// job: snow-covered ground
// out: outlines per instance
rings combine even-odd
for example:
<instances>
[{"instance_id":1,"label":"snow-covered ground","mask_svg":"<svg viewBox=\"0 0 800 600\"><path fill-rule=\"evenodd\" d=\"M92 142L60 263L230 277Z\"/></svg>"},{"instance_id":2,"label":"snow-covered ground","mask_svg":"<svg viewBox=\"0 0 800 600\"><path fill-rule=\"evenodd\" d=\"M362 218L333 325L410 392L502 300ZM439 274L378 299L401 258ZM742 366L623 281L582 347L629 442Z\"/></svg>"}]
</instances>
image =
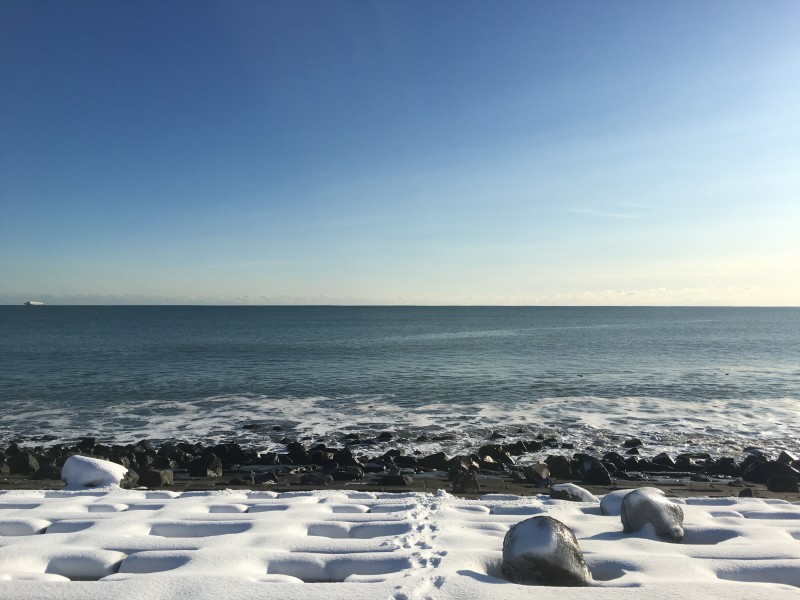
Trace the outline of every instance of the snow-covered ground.
<instances>
[{"instance_id":1,"label":"snow-covered ground","mask_svg":"<svg viewBox=\"0 0 800 600\"><path fill-rule=\"evenodd\" d=\"M293 598L359 599L492 598L588 599L659 598L779 599L800 597L800 503L754 499L679 499L684 512L685 537L681 544L663 542L646 532L624 535L619 516L602 516L598 502L572 502L533 497L489 495L477 500L464 500L445 493L384 494L365 492L318 491L282 493L267 491L184 492L107 489L64 491L9 491L0 493L0 597L21 600L36 598L104 599ZM500 570L503 538L511 525L537 514L549 514L573 529L594 580L589 588L533 588L503 581Z\"/></svg>"}]
</instances>

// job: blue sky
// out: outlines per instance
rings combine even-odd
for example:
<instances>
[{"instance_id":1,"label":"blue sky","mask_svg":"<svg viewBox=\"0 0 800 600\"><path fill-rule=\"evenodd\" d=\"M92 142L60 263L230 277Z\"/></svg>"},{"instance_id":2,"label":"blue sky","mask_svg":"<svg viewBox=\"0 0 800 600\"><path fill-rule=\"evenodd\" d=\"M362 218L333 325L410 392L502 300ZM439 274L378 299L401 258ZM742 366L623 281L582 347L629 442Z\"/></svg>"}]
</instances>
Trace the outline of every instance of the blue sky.
<instances>
[{"instance_id":1,"label":"blue sky","mask_svg":"<svg viewBox=\"0 0 800 600\"><path fill-rule=\"evenodd\" d=\"M55 303L697 304L800 305L800 5L796 2L265 2L126 2L85 0L81 2L2 2L0 14L0 302L17 303L36 296Z\"/></svg>"}]
</instances>

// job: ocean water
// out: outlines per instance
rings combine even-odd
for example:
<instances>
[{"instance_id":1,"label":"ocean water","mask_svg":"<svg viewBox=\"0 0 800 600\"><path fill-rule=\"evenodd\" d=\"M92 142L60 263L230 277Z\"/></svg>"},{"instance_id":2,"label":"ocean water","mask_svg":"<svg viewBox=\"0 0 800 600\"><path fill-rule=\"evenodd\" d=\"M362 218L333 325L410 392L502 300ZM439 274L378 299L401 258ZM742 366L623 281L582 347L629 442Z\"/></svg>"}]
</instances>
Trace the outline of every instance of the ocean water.
<instances>
[{"instance_id":1,"label":"ocean water","mask_svg":"<svg viewBox=\"0 0 800 600\"><path fill-rule=\"evenodd\" d=\"M118 444L144 438L201 441L235 440L263 449L279 448L284 437L335 443L343 433L357 432L366 436L390 429L397 438L385 446L453 453L477 447L495 431L510 440L553 434L577 447L600 451L618 448L622 437L639 436L653 451L699 449L731 454L751 447L800 451L800 308L370 307L150 307L0 306L0 442L52 435L68 441L90 434Z\"/></svg>"}]
</instances>

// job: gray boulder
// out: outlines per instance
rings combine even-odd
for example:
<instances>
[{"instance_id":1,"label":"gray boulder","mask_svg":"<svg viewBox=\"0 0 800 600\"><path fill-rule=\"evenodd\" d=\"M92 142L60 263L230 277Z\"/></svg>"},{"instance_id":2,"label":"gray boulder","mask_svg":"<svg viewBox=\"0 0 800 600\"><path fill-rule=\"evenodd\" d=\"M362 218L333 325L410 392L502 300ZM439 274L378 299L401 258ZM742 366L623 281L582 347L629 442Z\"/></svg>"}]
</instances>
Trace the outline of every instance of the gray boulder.
<instances>
[{"instance_id":1,"label":"gray boulder","mask_svg":"<svg viewBox=\"0 0 800 600\"><path fill-rule=\"evenodd\" d=\"M564 586L576 587L590 585L591 576L577 541L571 530L559 521L548 516L536 516L520 522L511 527L504 538L501 569L504 577L513 583L529 585Z\"/></svg>"}]
</instances>

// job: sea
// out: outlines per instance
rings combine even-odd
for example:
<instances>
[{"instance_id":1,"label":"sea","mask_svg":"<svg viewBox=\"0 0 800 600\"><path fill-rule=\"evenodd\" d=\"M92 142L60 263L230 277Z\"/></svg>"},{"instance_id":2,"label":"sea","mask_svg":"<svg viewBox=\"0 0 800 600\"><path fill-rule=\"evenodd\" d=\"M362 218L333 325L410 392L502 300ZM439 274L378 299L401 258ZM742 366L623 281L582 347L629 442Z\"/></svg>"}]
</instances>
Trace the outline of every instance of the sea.
<instances>
[{"instance_id":1,"label":"sea","mask_svg":"<svg viewBox=\"0 0 800 600\"><path fill-rule=\"evenodd\" d=\"M800 308L519 307L149 306L48 306L0 306L0 443L48 444L93 436L112 444L141 440L234 441L259 450L280 450L288 439L337 445L345 434L358 433L365 440L387 430L394 436L374 451L397 447L405 451L462 453L493 440L556 438L569 452L618 450L625 439L638 436L651 452L707 451L721 456L754 450L800 452Z\"/></svg>"}]
</instances>

